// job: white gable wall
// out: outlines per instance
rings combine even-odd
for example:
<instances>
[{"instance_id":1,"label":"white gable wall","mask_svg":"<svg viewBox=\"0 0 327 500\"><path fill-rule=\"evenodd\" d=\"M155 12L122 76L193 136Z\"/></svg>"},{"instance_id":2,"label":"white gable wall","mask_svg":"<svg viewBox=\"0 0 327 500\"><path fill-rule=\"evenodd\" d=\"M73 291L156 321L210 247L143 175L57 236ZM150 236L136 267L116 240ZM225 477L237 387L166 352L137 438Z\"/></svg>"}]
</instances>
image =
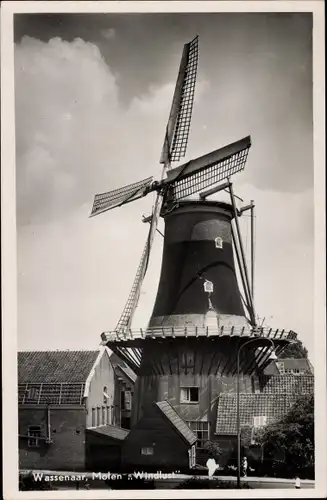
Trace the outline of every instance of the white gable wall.
<instances>
[{"instance_id":1,"label":"white gable wall","mask_svg":"<svg viewBox=\"0 0 327 500\"><path fill-rule=\"evenodd\" d=\"M114 406L114 399L115 383L114 370L109 358L109 353L106 348L102 348L86 383L85 395L86 399L87 417L87 427L92 427L100 425L109 424L113 424ZM105 387L108 398L104 396L104 391Z\"/></svg>"}]
</instances>

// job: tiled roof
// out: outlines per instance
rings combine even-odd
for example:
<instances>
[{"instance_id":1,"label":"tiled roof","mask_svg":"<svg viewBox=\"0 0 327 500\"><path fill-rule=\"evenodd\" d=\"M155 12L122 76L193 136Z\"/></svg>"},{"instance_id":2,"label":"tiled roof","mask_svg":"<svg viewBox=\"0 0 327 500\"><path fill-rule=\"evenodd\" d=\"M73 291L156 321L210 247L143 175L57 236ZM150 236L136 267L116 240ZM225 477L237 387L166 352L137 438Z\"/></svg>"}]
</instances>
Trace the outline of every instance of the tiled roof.
<instances>
[{"instance_id":1,"label":"tiled roof","mask_svg":"<svg viewBox=\"0 0 327 500\"><path fill-rule=\"evenodd\" d=\"M118 368L122 370L128 378L129 378L134 382L135 382L137 377L133 370L122 360L114 353L112 353L110 357L110 360L114 368Z\"/></svg>"},{"instance_id":2,"label":"tiled roof","mask_svg":"<svg viewBox=\"0 0 327 500\"><path fill-rule=\"evenodd\" d=\"M168 401L163 401L154 403L159 409L162 413L169 421L183 438L188 444L192 445L196 442L197 438L196 436L189 427L186 423L178 414Z\"/></svg>"},{"instance_id":3,"label":"tiled roof","mask_svg":"<svg viewBox=\"0 0 327 500\"><path fill-rule=\"evenodd\" d=\"M98 349L90 351L23 351L18 353L18 384L35 383L72 383L85 382L90 372L99 353Z\"/></svg>"},{"instance_id":4,"label":"tiled roof","mask_svg":"<svg viewBox=\"0 0 327 500\"><path fill-rule=\"evenodd\" d=\"M285 374L287 375L278 375L274 376L260 375L260 383L262 387L262 392L267 393L281 393L304 394L312 394L314 391L314 376L309 374L299 375Z\"/></svg>"},{"instance_id":5,"label":"tiled roof","mask_svg":"<svg viewBox=\"0 0 327 500\"><path fill-rule=\"evenodd\" d=\"M240 426L253 427L253 417L258 416L267 416L267 424L281 419L298 398L298 394L282 393L262 393L258 394L250 393L240 393ZM220 395L218 402L216 430L216 434L221 435L233 435L237 434L237 427L236 423L237 413L237 398L236 394L230 394L226 393Z\"/></svg>"},{"instance_id":6,"label":"tiled roof","mask_svg":"<svg viewBox=\"0 0 327 500\"><path fill-rule=\"evenodd\" d=\"M104 425L96 427L87 429L88 431L93 432L97 434L103 435L119 440L124 440L127 436L129 434L129 430L128 430L118 427L110 425Z\"/></svg>"}]
</instances>

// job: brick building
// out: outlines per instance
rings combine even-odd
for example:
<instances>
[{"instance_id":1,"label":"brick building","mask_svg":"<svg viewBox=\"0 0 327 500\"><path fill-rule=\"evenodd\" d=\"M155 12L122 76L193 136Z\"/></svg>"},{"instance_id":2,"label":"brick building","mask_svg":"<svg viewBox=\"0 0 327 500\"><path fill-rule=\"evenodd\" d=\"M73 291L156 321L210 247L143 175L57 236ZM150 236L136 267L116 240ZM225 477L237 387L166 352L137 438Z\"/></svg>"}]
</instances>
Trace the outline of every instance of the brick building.
<instances>
[{"instance_id":1,"label":"brick building","mask_svg":"<svg viewBox=\"0 0 327 500\"><path fill-rule=\"evenodd\" d=\"M19 420L19 469L79 470L92 469L99 461L100 455L103 467L107 468L110 464L119 462L122 437L126 437L128 430L121 428L122 423L127 422L126 416L130 410L122 409L122 403L126 398L126 393L132 393L134 373L121 362L118 370L114 359L112 363L107 347L92 351L68 351L18 352L18 398Z\"/></svg>"},{"instance_id":2,"label":"brick building","mask_svg":"<svg viewBox=\"0 0 327 500\"><path fill-rule=\"evenodd\" d=\"M267 425L279 421L290 409L300 396L314 394L314 377L312 373L300 374L297 372L284 374L271 375L265 374L260 376L258 387L255 392L240 392L240 416L241 442L248 456L258 457L262 450L258 449L256 438L257 431ZM237 402L236 392L221 394L218 400L217 409L217 418L214 438L219 444L223 450L223 460L225 464L235 451L237 432L236 422ZM294 360L291 366L296 366L296 361L301 361L300 365L303 365L302 360ZM271 366L267 372L271 371Z\"/></svg>"}]
</instances>

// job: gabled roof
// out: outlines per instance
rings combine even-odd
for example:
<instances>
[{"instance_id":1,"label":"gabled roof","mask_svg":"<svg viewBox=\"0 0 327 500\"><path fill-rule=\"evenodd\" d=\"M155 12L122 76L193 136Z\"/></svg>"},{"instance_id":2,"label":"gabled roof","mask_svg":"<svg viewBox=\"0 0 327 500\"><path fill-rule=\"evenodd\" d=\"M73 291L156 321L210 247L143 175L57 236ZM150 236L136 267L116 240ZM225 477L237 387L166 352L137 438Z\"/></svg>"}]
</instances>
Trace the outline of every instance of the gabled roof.
<instances>
[{"instance_id":1,"label":"gabled roof","mask_svg":"<svg viewBox=\"0 0 327 500\"><path fill-rule=\"evenodd\" d=\"M72 383L85 382L99 354L99 350L75 351L68 351L26 351L18 352L18 384L37 383L35 384L52 383Z\"/></svg>"},{"instance_id":2,"label":"gabled roof","mask_svg":"<svg viewBox=\"0 0 327 500\"><path fill-rule=\"evenodd\" d=\"M302 371L302 370L309 373L313 373L313 368L311 364L307 358L280 358L276 363L277 368L281 362L282 363L284 364L284 369L287 370L298 370Z\"/></svg>"},{"instance_id":3,"label":"gabled roof","mask_svg":"<svg viewBox=\"0 0 327 500\"><path fill-rule=\"evenodd\" d=\"M244 426L253 427L253 417L264 416L268 419L265 423L269 424L282 418L288 412L290 408L295 402L299 396L298 394L284 393L262 393L258 394L252 393L241 393L239 402L240 404L240 427ZM216 435L237 435L237 398L236 394L225 393L219 396L217 411Z\"/></svg>"},{"instance_id":4,"label":"gabled roof","mask_svg":"<svg viewBox=\"0 0 327 500\"><path fill-rule=\"evenodd\" d=\"M86 429L91 432L93 432L102 436L104 435L113 439L121 440L121 441L125 439L129 433L129 430L123 429L123 428L110 425L101 425L103 426L94 427Z\"/></svg>"},{"instance_id":5,"label":"gabled roof","mask_svg":"<svg viewBox=\"0 0 327 500\"><path fill-rule=\"evenodd\" d=\"M187 444L192 445L196 442L197 438L196 436L186 423L178 414L168 401L166 400L160 402L156 402L155 405L161 412L164 416L187 443Z\"/></svg>"}]
</instances>

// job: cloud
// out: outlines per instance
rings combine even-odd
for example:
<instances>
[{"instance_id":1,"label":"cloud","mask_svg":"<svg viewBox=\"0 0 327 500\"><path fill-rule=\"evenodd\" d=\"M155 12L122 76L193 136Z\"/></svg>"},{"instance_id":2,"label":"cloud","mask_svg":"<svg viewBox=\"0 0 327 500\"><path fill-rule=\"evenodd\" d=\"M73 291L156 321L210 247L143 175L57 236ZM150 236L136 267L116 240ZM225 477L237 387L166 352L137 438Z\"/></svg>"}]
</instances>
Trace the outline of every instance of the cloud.
<instances>
[{"instance_id":1,"label":"cloud","mask_svg":"<svg viewBox=\"0 0 327 500\"><path fill-rule=\"evenodd\" d=\"M77 39L70 43L57 38L45 43L25 36L15 49L16 103L16 118L18 223L41 222L64 216L69 211L87 202L91 203L95 193L112 189L128 182L134 182L149 175L157 175L160 170L158 163L174 85L169 82L161 86L145 89L143 95L134 98L127 109L120 103L117 79L104 60L96 45ZM197 92L199 99L207 86L199 81Z\"/></svg>"},{"instance_id":2,"label":"cloud","mask_svg":"<svg viewBox=\"0 0 327 500\"><path fill-rule=\"evenodd\" d=\"M118 105L118 90L115 78L104 62L97 46L76 38L71 44L56 38L46 43L26 37L16 47L15 55L16 97L16 146L18 206L18 222L30 222L35 219L44 220L65 214L72 206L80 203L88 197L95 183L96 171L103 166L95 164L95 158L100 157L108 164L114 153L114 138L107 132L116 126L120 129Z\"/></svg>"}]
</instances>

